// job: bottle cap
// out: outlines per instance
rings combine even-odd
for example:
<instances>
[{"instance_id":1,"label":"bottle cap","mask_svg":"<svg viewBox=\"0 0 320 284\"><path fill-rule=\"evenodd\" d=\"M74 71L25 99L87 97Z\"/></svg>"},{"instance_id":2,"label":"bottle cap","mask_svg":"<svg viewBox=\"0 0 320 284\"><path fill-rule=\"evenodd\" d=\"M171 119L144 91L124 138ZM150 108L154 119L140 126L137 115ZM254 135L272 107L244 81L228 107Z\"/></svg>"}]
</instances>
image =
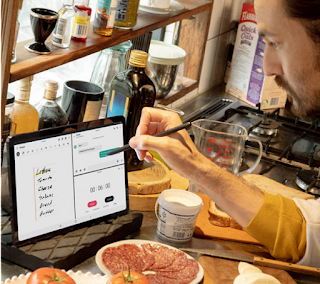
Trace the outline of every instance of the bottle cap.
<instances>
[{"instance_id":1,"label":"bottle cap","mask_svg":"<svg viewBox=\"0 0 320 284\"><path fill-rule=\"evenodd\" d=\"M45 89L44 98L48 99L49 100L55 100L56 98L56 94L59 87L58 82L57 82L53 80L47 80L45 83Z\"/></svg>"},{"instance_id":2,"label":"bottle cap","mask_svg":"<svg viewBox=\"0 0 320 284\"><path fill-rule=\"evenodd\" d=\"M132 50L130 55L129 64L132 66L136 67L145 68L147 65L148 55L149 54L145 52L140 50Z\"/></svg>"},{"instance_id":3,"label":"bottle cap","mask_svg":"<svg viewBox=\"0 0 320 284\"><path fill-rule=\"evenodd\" d=\"M19 101L29 101L30 95L30 91L32 83L33 77L34 76L29 76L18 81L17 83L17 87L16 100Z\"/></svg>"}]
</instances>

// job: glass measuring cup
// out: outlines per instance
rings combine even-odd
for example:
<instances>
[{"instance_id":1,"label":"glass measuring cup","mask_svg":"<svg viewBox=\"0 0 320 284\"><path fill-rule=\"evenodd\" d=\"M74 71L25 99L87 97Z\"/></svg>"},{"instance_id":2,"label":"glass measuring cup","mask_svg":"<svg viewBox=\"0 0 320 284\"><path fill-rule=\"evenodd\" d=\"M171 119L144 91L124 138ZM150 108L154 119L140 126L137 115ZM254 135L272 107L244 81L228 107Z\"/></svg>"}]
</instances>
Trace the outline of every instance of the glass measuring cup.
<instances>
[{"instance_id":1,"label":"glass measuring cup","mask_svg":"<svg viewBox=\"0 0 320 284\"><path fill-rule=\"evenodd\" d=\"M259 164L262 154L263 149L261 141L259 139L253 138L248 136L247 131L243 126L211 120L203 119L193 121L191 127L195 137L194 142L198 150L205 156L211 160L220 167L237 176L240 176L251 173ZM256 162L249 168L239 173L239 169L241 164L242 154L245 147L246 140L258 142L259 146L259 152Z\"/></svg>"}]
</instances>

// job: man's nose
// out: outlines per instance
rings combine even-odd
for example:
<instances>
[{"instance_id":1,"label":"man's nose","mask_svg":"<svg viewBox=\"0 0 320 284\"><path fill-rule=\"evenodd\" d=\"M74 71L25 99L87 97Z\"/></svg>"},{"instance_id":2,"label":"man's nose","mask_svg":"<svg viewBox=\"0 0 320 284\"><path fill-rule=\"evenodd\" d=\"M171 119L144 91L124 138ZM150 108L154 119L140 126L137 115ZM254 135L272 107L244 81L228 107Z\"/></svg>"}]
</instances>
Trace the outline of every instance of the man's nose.
<instances>
[{"instance_id":1,"label":"man's nose","mask_svg":"<svg viewBox=\"0 0 320 284\"><path fill-rule=\"evenodd\" d=\"M266 46L264 53L263 60L263 67L264 73L266 76L281 75L283 74L283 71L281 61L276 51L272 48L270 48Z\"/></svg>"}]
</instances>

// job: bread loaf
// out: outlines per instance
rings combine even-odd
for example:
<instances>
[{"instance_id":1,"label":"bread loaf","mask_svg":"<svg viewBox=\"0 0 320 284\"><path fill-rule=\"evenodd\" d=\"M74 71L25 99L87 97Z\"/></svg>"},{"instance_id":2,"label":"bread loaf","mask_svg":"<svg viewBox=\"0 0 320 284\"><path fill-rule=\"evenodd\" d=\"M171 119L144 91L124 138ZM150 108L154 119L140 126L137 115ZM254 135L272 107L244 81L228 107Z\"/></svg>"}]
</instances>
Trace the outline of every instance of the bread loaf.
<instances>
[{"instance_id":1,"label":"bread loaf","mask_svg":"<svg viewBox=\"0 0 320 284\"><path fill-rule=\"evenodd\" d=\"M314 198L314 196L310 194L308 194L304 192L284 185L278 182L261 175L253 174L246 174L239 178L245 183L245 184L256 190L266 192L274 195L279 194L286 198L293 199L294 197L304 199L310 199Z\"/></svg>"},{"instance_id":2,"label":"bread loaf","mask_svg":"<svg viewBox=\"0 0 320 284\"><path fill-rule=\"evenodd\" d=\"M128 182L129 194L135 195L142 194L144 195L161 193L164 189L170 189L171 179L168 168L161 162L155 159L154 159L152 163L144 163L145 168L135 171L128 172Z\"/></svg>"}]
</instances>

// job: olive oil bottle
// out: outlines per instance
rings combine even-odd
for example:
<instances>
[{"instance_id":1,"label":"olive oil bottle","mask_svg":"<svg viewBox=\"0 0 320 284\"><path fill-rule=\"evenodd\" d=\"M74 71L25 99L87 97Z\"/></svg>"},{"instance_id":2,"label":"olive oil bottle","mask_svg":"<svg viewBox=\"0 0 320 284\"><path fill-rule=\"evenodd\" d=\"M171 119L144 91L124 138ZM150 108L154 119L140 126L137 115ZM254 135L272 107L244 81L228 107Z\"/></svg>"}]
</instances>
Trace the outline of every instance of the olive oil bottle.
<instances>
[{"instance_id":1,"label":"olive oil bottle","mask_svg":"<svg viewBox=\"0 0 320 284\"><path fill-rule=\"evenodd\" d=\"M142 107L153 107L156 95L156 90L154 85L150 78L146 74L145 70L147 63L148 53L138 50L132 50L130 56L128 69L115 75L115 76L111 82L110 91L110 97L108 105L107 116L110 117L120 115L125 117L126 125L126 139L125 143L128 143L129 139L135 135L136 129L139 123ZM143 164L136 155L135 151L131 149L132 150L127 151L128 171L136 170L142 168Z\"/></svg>"}]
</instances>

